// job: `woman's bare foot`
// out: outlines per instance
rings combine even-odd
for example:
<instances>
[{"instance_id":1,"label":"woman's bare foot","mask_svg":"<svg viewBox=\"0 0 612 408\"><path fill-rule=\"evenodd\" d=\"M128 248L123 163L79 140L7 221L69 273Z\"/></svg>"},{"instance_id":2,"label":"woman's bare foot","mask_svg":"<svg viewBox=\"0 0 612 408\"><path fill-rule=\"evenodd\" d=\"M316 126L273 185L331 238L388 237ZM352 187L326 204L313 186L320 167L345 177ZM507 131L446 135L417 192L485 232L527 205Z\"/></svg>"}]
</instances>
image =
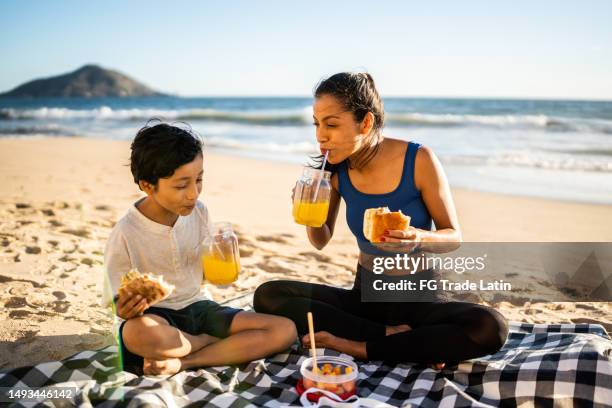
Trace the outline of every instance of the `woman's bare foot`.
<instances>
[{"instance_id":1,"label":"woman's bare foot","mask_svg":"<svg viewBox=\"0 0 612 408\"><path fill-rule=\"evenodd\" d=\"M358 358L367 358L365 347L365 343L352 341L338 337L326 331L321 331L314 334L316 347L333 349L334 350L351 355ZM408 331L412 329L409 325L400 325L396 326L386 326L386 336ZM307 333L301 339L302 346L306 348L310 348L310 337ZM435 363L428 366L435 370L441 370L445 367L445 363Z\"/></svg>"},{"instance_id":2,"label":"woman's bare foot","mask_svg":"<svg viewBox=\"0 0 612 408\"><path fill-rule=\"evenodd\" d=\"M386 326L386 331L385 336L388 336L399 333L408 331L412 330L410 326L406 324L401 324L403 325L390 326Z\"/></svg>"},{"instance_id":3,"label":"woman's bare foot","mask_svg":"<svg viewBox=\"0 0 612 408\"><path fill-rule=\"evenodd\" d=\"M315 341L315 346L319 348L325 348L336 349L337 343L338 338L332 334L326 331L322 331L314 333ZM308 334L303 336L301 340L303 347L307 348L311 348L310 337Z\"/></svg>"},{"instance_id":4,"label":"woman's bare foot","mask_svg":"<svg viewBox=\"0 0 612 408\"><path fill-rule=\"evenodd\" d=\"M143 371L145 375L172 375L177 373L182 370L182 364L180 358L171 358L163 360L154 360L144 358Z\"/></svg>"}]
</instances>

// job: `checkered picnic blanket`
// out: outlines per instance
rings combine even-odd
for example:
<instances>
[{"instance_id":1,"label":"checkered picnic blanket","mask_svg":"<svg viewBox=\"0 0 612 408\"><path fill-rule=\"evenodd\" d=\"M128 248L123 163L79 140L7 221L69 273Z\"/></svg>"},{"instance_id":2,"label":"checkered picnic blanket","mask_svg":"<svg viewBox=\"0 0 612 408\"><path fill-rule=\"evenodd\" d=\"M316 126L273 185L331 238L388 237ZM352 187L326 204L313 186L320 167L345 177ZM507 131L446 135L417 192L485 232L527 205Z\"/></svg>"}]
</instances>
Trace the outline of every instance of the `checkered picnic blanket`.
<instances>
[{"instance_id":1,"label":"checkered picnic blanket","mask_svg":"<svg viewBox=\"0 0 612 408\"><path fill-rule=\"evenodd\" d=\"M359 362L358 394L396 406L514 406L522 404L540 406L612 406L612 342L602 326L589 324L556 324L552 325L512 323L507 343L498 353L437 371L413 364L386 365L381 362ZM201 406L224 407L300 405L294 386L300 377L299 367L309 353L296 345L285 353L239 367L216 367L183 372L173 376L137 376L121 371L116 345L99 350L81 352L65 360L45 363L0 372L0 387L51 387L66 386L79 387L76 397L63 403L47 401L38 406L94 406L110 407L121 406ZM326 355L339 355L332 350L319 350ZM32 406L17 402L16 406Z\"/></svg>"}]
</instances>

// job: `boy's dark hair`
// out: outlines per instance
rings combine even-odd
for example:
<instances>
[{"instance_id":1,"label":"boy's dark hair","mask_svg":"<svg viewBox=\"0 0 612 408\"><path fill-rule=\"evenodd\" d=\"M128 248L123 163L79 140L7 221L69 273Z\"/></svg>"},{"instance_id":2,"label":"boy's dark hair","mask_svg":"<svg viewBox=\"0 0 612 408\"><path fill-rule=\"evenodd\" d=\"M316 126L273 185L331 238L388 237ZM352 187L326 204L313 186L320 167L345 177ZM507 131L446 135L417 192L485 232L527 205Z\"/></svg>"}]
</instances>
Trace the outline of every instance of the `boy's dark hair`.
<instances>
[{"instance_id":1,"label":"boy's dark hair","mask_svg":"<svg viewBox=\"0 0 612 408\"><path fill-rule=\"evenodd\" d=\"M202 154L202 142L199 136L189 127L185 128L165 123L150 125L150 121L139 130L131 145L130 168L136 184L143 180L156 186L160 178L167 178L172 176L177 168L194 160L198 154Z\"/></svg>"}]
</instances>

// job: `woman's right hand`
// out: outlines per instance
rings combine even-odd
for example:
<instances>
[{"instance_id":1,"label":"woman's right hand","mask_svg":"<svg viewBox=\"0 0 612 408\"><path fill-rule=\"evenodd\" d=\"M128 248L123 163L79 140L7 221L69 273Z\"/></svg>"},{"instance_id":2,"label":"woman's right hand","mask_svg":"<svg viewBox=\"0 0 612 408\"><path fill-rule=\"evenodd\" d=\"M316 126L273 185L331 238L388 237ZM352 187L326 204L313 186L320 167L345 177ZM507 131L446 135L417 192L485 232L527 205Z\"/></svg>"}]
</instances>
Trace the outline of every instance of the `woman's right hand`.
<instances>
[{"instance_id":1,"label":"woman's right hand","mask_svg":"<svg viewBox=\"0 0 612 408\"><path fill-rule=\"evenodd\" d=\"M145 298L140 295L129 292L121 292L118 297L116 311L117 316L125 320L127 320L136 317L141 316L145 310L149 307Z\"/></svg>"}]
</instances>

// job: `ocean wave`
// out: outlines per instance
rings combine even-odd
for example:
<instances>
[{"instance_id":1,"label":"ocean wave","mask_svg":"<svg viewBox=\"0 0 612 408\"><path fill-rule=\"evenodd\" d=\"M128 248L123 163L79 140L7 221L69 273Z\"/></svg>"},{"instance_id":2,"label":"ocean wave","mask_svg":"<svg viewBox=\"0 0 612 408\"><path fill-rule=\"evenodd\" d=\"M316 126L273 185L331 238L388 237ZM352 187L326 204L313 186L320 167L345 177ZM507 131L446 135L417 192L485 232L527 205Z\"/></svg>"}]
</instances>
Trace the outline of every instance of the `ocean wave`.
<instances>
[{"instance_id":1,"label":"ocean wave","mask_svg":"<svg viewBox=\"0 0 612 408\"><path fill-rule=\"evenodd\" d=\"M603 156L607 156L612 157L612 148L570 148L566 149L545 149L551 152L566 154L579 155L588 155Z\"/></svg>"},{"instance_id":2,"label":"ocean wave","mask_svg":"<svg viewBox=\"0 0 612 408\"><path fill-rule=\"evenodd\" d=\"M238 140L217 137L207 137L205 140L205 146L209 147L227 149L236 150L265 152L272 153L294 153L317 154L317 145L309 142L301 142L289 144L282 144L270 142L264 143L236 141Z\"/></svg>"},{"instance_id":3,"label":"ocean wave","mask_svg":"<svg viewBox=\"0 0 612 408\"><path fill-rule=\"evenodd\" d=\"M88 110L79 110L64 108L52 108L46 107L35 109L28 109L20 110L12 108L0 109L0 120L14 120L31 119L42 120L49 119L60 120L81 119L127 121L143 121L152 118L159 118L165 120L187 121L200 120L232 122L277 125L303 125L311 122L310 107L302 110L270 111L226 111L211 109L180 109L176 110L158 109L113 109L106 106Z\"/></svg>"},{"instance_id":4,"label":"ocean wave","mask_svg":"<svg viewBox=\"0 0 612 408\"><path fill-rule=\"evenodd\" d=\"M75 132L71 129L53 124L47 125L20 126L6 127L0 127L0 136L70 136L74 136Z\"/></svg>"},{"instance_id":5,"label":"ocean wave","mask_svg":"<svg viewBox=\"0 0 612 408\"><path fill-rule=\"evenodd\" d=\"M113 109L107 106L92 109L78 109L43 107L35 109L24 109L6 108L0 109L0 121L37 120L88 120L115 122L129 121L142 123L151 118L157 118L170 121L200 121L271 125L309 126L312 120L310 107L294 109L264 110L243 110L239 111L210 109L157 109L151 108ZM421 113L415 112L409 113L387 112L386 117L387 124L391 126L428 127L485 127L503 129L536 129L554 132L578 132L612 134L612 120L585 118L576 118L539 115L518 114L514 115L445 114Z\"/></svg>"},{"instance_id":6,"label":"ocean wave","mask_svg":"<svg viewBox=\"0 0 612 408\"><path fill-rule=\"evenodd\" d=\"M477 155L443 155L439 158L446 164L453 164L473 166L486 166L493 165L538 168L550 170L606 172L612 172L612 160L592 158L571 157L566 155L557 156L517 152L495 154L489 156ZM301 154L317 154L316 144L308 142L301 142L289 144L246 142L220 137L208 137L205 142L208 147L247 151L272 153Z\"/></svg>"},{"instance_id":7,"label":"ocean wave","mask_svg":"<svg viewBox=\"0 0 612 408\"><path fill-rule=\"evenodd\" d=\"M496 165L501 166L510 166L536 168L548 170L575 171L583 171L612 173L612 160L585 159L572 157L545 157L524 153L508 153L494 156L441 156L440 159L445 164L480 166Z\"/></svg>"},{"instance_id":8,"label":"ocean wave","mask_svg":"<svg viewBox=\"0 0 612 408\"><path fill-rule=\"evenodd\" d=\"M480 126L502 128L534 128L555 131L567 131L590 132L612 134L612 121L599 119L573 118L552 117L545 115L485 115L463 114L435 114L413 113L386 113L387 123L391 125L445 127Z\"/></svg>"}]
</instances>

